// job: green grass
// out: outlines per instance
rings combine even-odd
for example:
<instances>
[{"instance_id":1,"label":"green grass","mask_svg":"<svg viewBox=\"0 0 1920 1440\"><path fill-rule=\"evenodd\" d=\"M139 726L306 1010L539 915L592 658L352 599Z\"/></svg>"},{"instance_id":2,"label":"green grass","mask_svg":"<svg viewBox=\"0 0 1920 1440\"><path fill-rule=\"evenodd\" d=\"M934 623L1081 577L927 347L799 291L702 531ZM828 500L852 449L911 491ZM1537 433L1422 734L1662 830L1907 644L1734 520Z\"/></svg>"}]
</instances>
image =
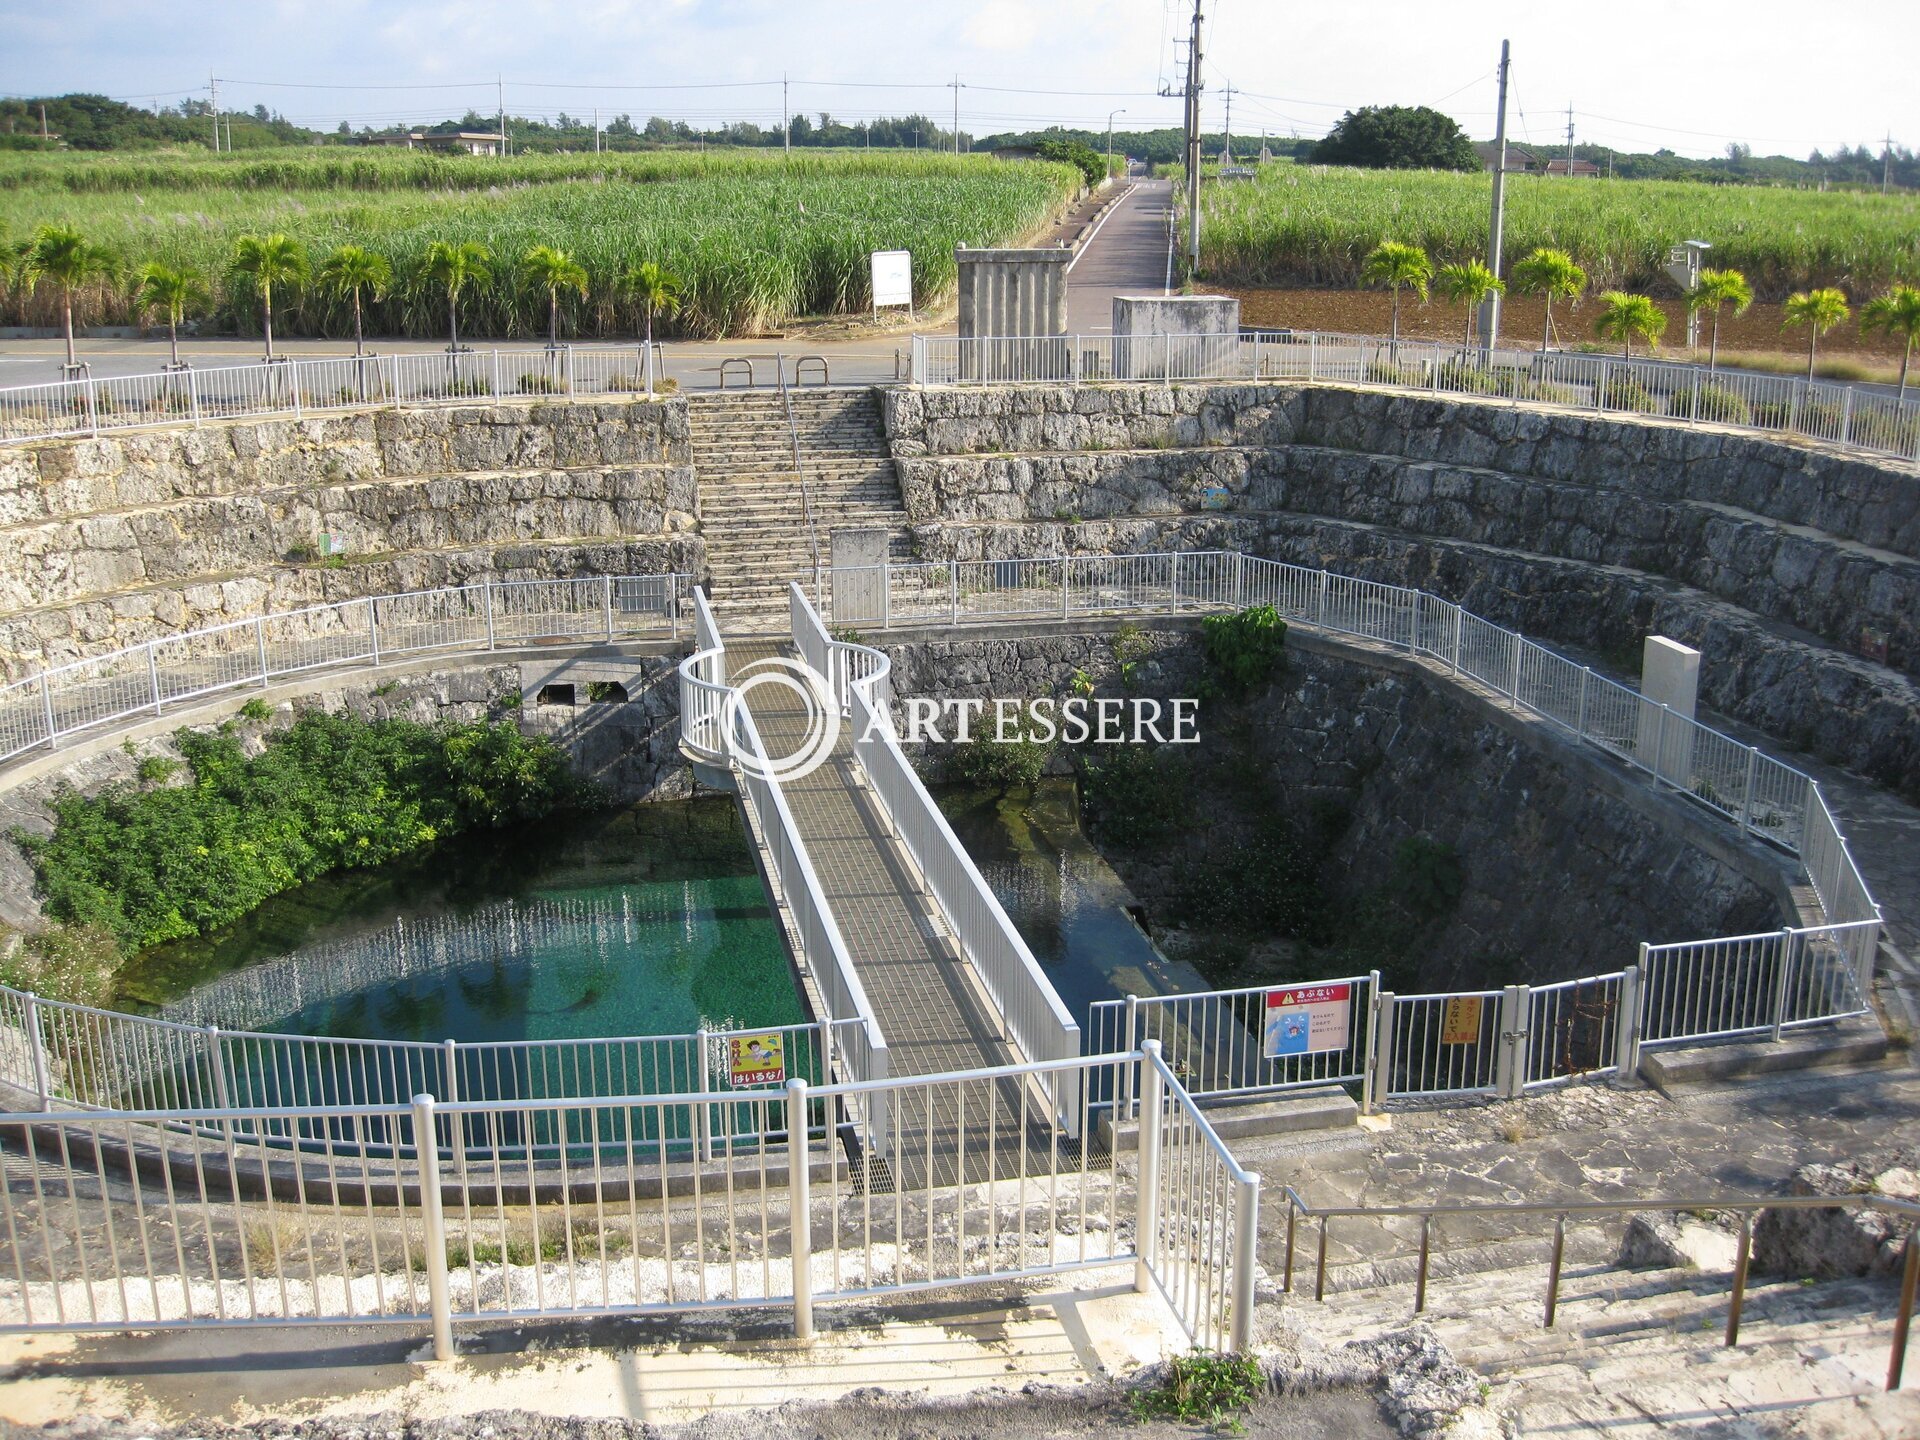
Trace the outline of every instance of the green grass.
<instances>
[{"instance_id":1,"label":"green grass","mask_svg":"<svg viewBox=\"0 0 1920 1440\"><path fill-rule=\"evenodd\" d=\"M1711 241L1710 264L1745 272L1758 298L1777 301L1793 290L1835 284L1857 299L1899 280L1920 279L1920 196L1653 181L1570 181L1545 177L1509 177L1503 243L1509 263L1542 245L1565 249L1588 271L1591 291L1613 288L1644 290L1664 281L1667 247L1687 237ZM1362 260L1373 246L1387 237L1425 247L1437 263L1484 256L1491 180L1486 175L1270 165L1253 182L1208 189L1203 198L1202 272L1211 283L1349 286L1357 283Z\"/></svg>"},{"instance_id":2,"label":"green grass","mask_svg":"<svg viewBox=\"0 0 1920 1440\"><path fill-rule=\"evenodd\" d=\"M281 229L303 241L316 261L340 243L360 243L387 256L399 281L387 299L369 306L368 332L432 337L446 333L445 296L410 279L431 242L477 240L495 255L495 278L462 294L461 329L475 336L545 336L546 296L513 274L514 261L535 243L565 248L589 271L590 296L564 307L566 333L626 337L636 333L638 316L612 292L615 276L640 260L657 260L683 280L683 314L655 331L707 337L760 331L799 316L861 311L869 305L868 253L875 249L911 249L917 304L936 304L955 283L954 247L1014 243L1043 227L1078 188L1072 167L917 153L820 152L791 157L750 152L464 158L332 150L251 152L223 159L156 156L0 155L0 237L22 238L44 222L72 223L134 267L150 259L193 268L217 281L209 317L216 327L251 331L257 324L251 287L225 273L235 236ZM276 294L276 333L350 335L350 310L310 290L291 299ZM17 288L0 294L0 324L57 324L58 294L45 285L31 300ZM82 323L132 324L138 320L123 283L97 287L81 299Z\"/></svg>"}]
</instances>

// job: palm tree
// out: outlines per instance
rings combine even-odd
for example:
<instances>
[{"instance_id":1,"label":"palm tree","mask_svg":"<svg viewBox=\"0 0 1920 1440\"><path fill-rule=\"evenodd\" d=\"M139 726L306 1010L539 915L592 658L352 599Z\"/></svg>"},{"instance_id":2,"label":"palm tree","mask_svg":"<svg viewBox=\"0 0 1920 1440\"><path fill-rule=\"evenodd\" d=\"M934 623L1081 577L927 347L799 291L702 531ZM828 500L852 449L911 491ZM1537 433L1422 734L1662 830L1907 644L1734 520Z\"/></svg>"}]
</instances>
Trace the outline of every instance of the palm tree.
<instances>
[{"instance_id":1,"label":"palm tree","mask_svg":"<svg viewBox=\"0 0 1920 1440\"><path fill-rule=\"evenodd\" d=\"M470 282L484 282L490 278L491 254L482 244L470 241L457 244L437 240L429 246L420 264L419 277L422 282L442 287L447 298L450 332L450 353L458 353L457 305L461 290Z\"/></svg>"},{"instance_id":2,"label":"palm tree","mask_svg":"<svg viewBox=\"0 0 1920 1440\"><path fill-rule=\"evenodd\" d=\"M1387 285L1392 295L1392 352L1396 360L1401 288L1412 288L1423 303L1427 300L1433 273L1431 262L1425 251L1418 246L1387 240L1380 243L1366 256L1361 275L1362 284Z\"/></svg>"},{"instance_id":3,"label":"palm tree","mask_svg":"<svg viewBox=\"0 0 1920 1440\"><path fill-rule=\"evenodd\" d=\"M1736 316L1744 314L1753 301L1752 290L1743 274L1737 270L1702 269L1698 283L1688 297L1689 308L1697 310L1706 309L1711 311L1712 320L1709 373L1717 367L1718 328L1722 308L1731 303Z\"/></svg>"},{"instance_id":4,"label":"palm tree","mask_svg":"<svg viewBox=\"0 0 1920 1440\"><path fill-rule=\"evenodd\" d=\"M1784 306L1783 328L1804 324L1809 327L1809 354L1807 378L1810 383L1814 377L1818 336L1847 318L1850 313L1845 294L1836 288L1820 288L1790 295Z\"/></svg>"},{"instance_id":5,"label":"palm tree","mask_svg":"<svg viewBox=\"0 0 1920 1440\"><path fill-rule=\"evenodd\" d=\"M159 311L165 315L168 327L172 369L181 369L177 338L178 326L187 308L206 299L206 288L194 272L168 266L159 262L148 262L138 273L135 299L142 312Z\"/></svg>"},{"instance_id":6,"label":"palm tree","mask_svg":"<svg viewBox=\"0 0 1920 1440\"><path fill-rule=\"evenodd\" d=\"M335 249L318 268L317 277L321 285L331 294L350 298L353 312L356 360L363 357L363 297L378 300L385 296L392 282L391 266L385 257L356 244L344 244Z\"/></svg>"},{"instance_id":7,"label":"palm tree","mask_svg":"<svg viewBox=\"0 0 1920 1440\"><path fill-rule=\"evenodd\" d=\"M236 241L232 266L236 272L250 276L260 291L266 356L270 362L273 358L273 289L276 284L290 289L307 279L309 266L306 252L298 241L280 231L265 236L243 235Z\"/></svg>"},{"instance_id":8,"label":"palm tree","mask_svg":"<svg viewBox=\"0 0 1920 1440\"><path fill-rule=\"evenodd\" d=\"M1655 346L1667 327L1667 316L1648 296L1609 290L1601 296L1602 309L1595 321L1595 331L1601 338L1623 341L1625 358L1632 358L1632 343L1636 336L1645 340L1650 348Z\"/></svg>"},{"instance_id":9,"label":"palm tree","mask_svg":"<svg viewBox=\"0 0 1920 1440\"><path fill-rule=\"evenodd\" d=\"M1564 251L1541 246L1516 264L1511 272L1514 285L1523 293L1538 294L1544 298L1546 314L1543 329L1542 352L1551 344L1553 326L1551 311L1552 300L1557 296L1573 299L1579 296L1587 284L1587 273Z\"/></svg>"},{"instance_id":10,"label":"palm tree","mask_svg":"<svg viewBox=\"0 0 1920 1440\"><path fill-rule=\"evenodd\" d=\"M1861 310L1860 327L1863 332L1882 331L1891 338L1904 341L1904 348L1899 380L1899 399L1903 402L1908 382L1910 362L1916 339L1920 337L1920 288L1896 284L1887 293L1868 302Z\"/></svg>"},{"instance_id":11,"label":"palm tree","mask_svg":"<svg viewBox=\"0 0 1920 1440\"><path fill-rule=\"evenodd\" d=\"M589 279L586 270L567 253L549 246L540 245L527 250L521 260L521 268L530 280L547 291L549 302L549 349L558 350L559 298L562 290L574 291L583 300L587 296Z\"/></svg>"},{"instance_id":12,"label":"palm tree","mask_svg":"<svg viewBox=\"0 0 1920 1440\"><path fill-rule=\"evenodd\" d=\"M620 287L640 304L644 317L644 341L651 348L653 318L656 314L671 316L679 310L681 302L681 281L655 261L645 261L627 270L620 278Z\"/></svg>"},{"instance_id":13,"label":"palm tree","mask_svg":"<svg viewBox=\"0 0 1920 1440\"><path fill-rule=\"evenodd\" d=\"M1434 277L1434 285L1449 301L1466 305L1466 317L1463 343L1471 344L1474 317L1478 307L1494 295L1504 295L1506 285L1482 262L1476 260L1463 263L1450 264L1441 268Z\"/></svg>"},{"instance_id":14,"label":"palm tree","mask_svg":"<svg viewBox=\"0 0 1920 1440\"><path fill-rule=\"evenodd\" d=\"M73 301L75 292L93 280L110 278L119 267L113 253L87 239L77 230L63 225L43 225L24 249L15 267L21 284L30 295L41 279L51 280L61 291L68 368L77 365L74 334Z\"/></svg>"}]
</instances>

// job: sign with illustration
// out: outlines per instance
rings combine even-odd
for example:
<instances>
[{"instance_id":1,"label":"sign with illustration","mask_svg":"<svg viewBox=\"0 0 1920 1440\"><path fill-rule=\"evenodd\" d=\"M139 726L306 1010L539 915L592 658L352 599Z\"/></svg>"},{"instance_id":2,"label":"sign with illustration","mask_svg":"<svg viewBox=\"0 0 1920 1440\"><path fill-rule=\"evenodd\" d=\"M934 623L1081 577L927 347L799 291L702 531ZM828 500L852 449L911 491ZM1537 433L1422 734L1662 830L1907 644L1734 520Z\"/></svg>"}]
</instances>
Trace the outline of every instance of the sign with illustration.
<instances>
[{"instance_id":1,"label":"sign with illustration","mask_svg":"<svg viewBox=\"0 0 1920 1440\"><path fill-rule=\"evenodd\" d=\"M1482 1025L1484 996L1460 996L1447 999L1443 1012L1441 1041L1442 1045L1469 1045L1478 1043Z\"/></svg>"},{"instance_id":2,"label":"sign with illustration","mask_svg":"<svg viewBox=\"0 0 1920 1440\"><path fill-rule=\"evenodd\" d=\"M1263 1055L1269 1059L1346 1049L1350 1036L1351 982L1341 982L1295 986L1268 992L1266 999Z\"/></svg>"},{"instance_id":3,"label":"sign with illustration","mask_svg":"<svg viewBox=\"0 0 1920 1440\"><path fill-rule=\"evenodd\" d=\"M778 1032L741 1034L729 1036L729 1082L734 1087L784 1084L787 1077L784 1061L784 1036Z\"/></svg>"}]
</instances>

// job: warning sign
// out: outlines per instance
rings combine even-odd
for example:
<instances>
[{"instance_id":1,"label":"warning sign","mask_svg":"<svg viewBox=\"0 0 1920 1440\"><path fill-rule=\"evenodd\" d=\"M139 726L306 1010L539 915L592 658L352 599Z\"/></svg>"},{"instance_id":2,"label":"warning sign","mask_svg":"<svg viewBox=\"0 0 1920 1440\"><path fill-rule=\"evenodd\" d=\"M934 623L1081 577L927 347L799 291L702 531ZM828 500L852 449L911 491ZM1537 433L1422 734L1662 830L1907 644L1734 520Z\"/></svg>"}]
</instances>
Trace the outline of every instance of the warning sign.
<instances>
[{"instance_id":1,"label":"warning sign","mask_svg":"<svg viewBox=\"0 0 1920 1440\"><path fill-rule=\"evenodd\" d=\"M784 1084L786 1079L784 1060L784 1036L777 1032L729 1036L729 1082L734 1087Z\"/></svg>"},{"instance_id":2,"label":"warning sign","mask_svg":"<svg viewBox=\"0 0 1920 1440\"><path fill-rule=\"evenodd\" d=\"M1441 1045L1464 1045L1477 1044L1481 1033L1484 997L1451 997L1445 1004L1442 1024Z\"/></svg>"},{"instance_id":3,"label":"warning sign","mask_svg":"<svg viewBox=\"0 0 1920 1440\"><path fill-rule=\"evenodd\" d=\"M1268 992L1266 999L1263 1054L1267 1059L1345 1049L1349 1042L1351 983L1341 982L1290 987Z\"/></svg>"}]
</instances>

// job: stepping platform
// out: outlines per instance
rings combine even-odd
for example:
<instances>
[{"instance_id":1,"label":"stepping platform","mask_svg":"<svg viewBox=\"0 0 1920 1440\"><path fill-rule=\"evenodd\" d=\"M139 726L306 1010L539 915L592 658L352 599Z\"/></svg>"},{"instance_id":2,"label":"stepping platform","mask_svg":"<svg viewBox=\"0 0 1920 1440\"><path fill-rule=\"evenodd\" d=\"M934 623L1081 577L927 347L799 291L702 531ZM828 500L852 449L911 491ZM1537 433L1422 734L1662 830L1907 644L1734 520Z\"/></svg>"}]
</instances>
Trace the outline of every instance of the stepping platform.
<instances>
[{"instance_id":1,"label":"stepping platform","mask_svg":"<svg viewBox=\"0 0 1920 1440\"><path fill-rule=\"evenodd\" d=\"M1768 1038L1682 1048L1642 1051L1639 1074L1663 1094L1671 1096L1676 1088L1809 1068L1861 1068L1879 1065L1889 1055L1890 1045L1883 1028L1869 1017L1835 1026L1823 1026L1784 1034L1778 1042Z\"/></svg>"}]
</instances>

